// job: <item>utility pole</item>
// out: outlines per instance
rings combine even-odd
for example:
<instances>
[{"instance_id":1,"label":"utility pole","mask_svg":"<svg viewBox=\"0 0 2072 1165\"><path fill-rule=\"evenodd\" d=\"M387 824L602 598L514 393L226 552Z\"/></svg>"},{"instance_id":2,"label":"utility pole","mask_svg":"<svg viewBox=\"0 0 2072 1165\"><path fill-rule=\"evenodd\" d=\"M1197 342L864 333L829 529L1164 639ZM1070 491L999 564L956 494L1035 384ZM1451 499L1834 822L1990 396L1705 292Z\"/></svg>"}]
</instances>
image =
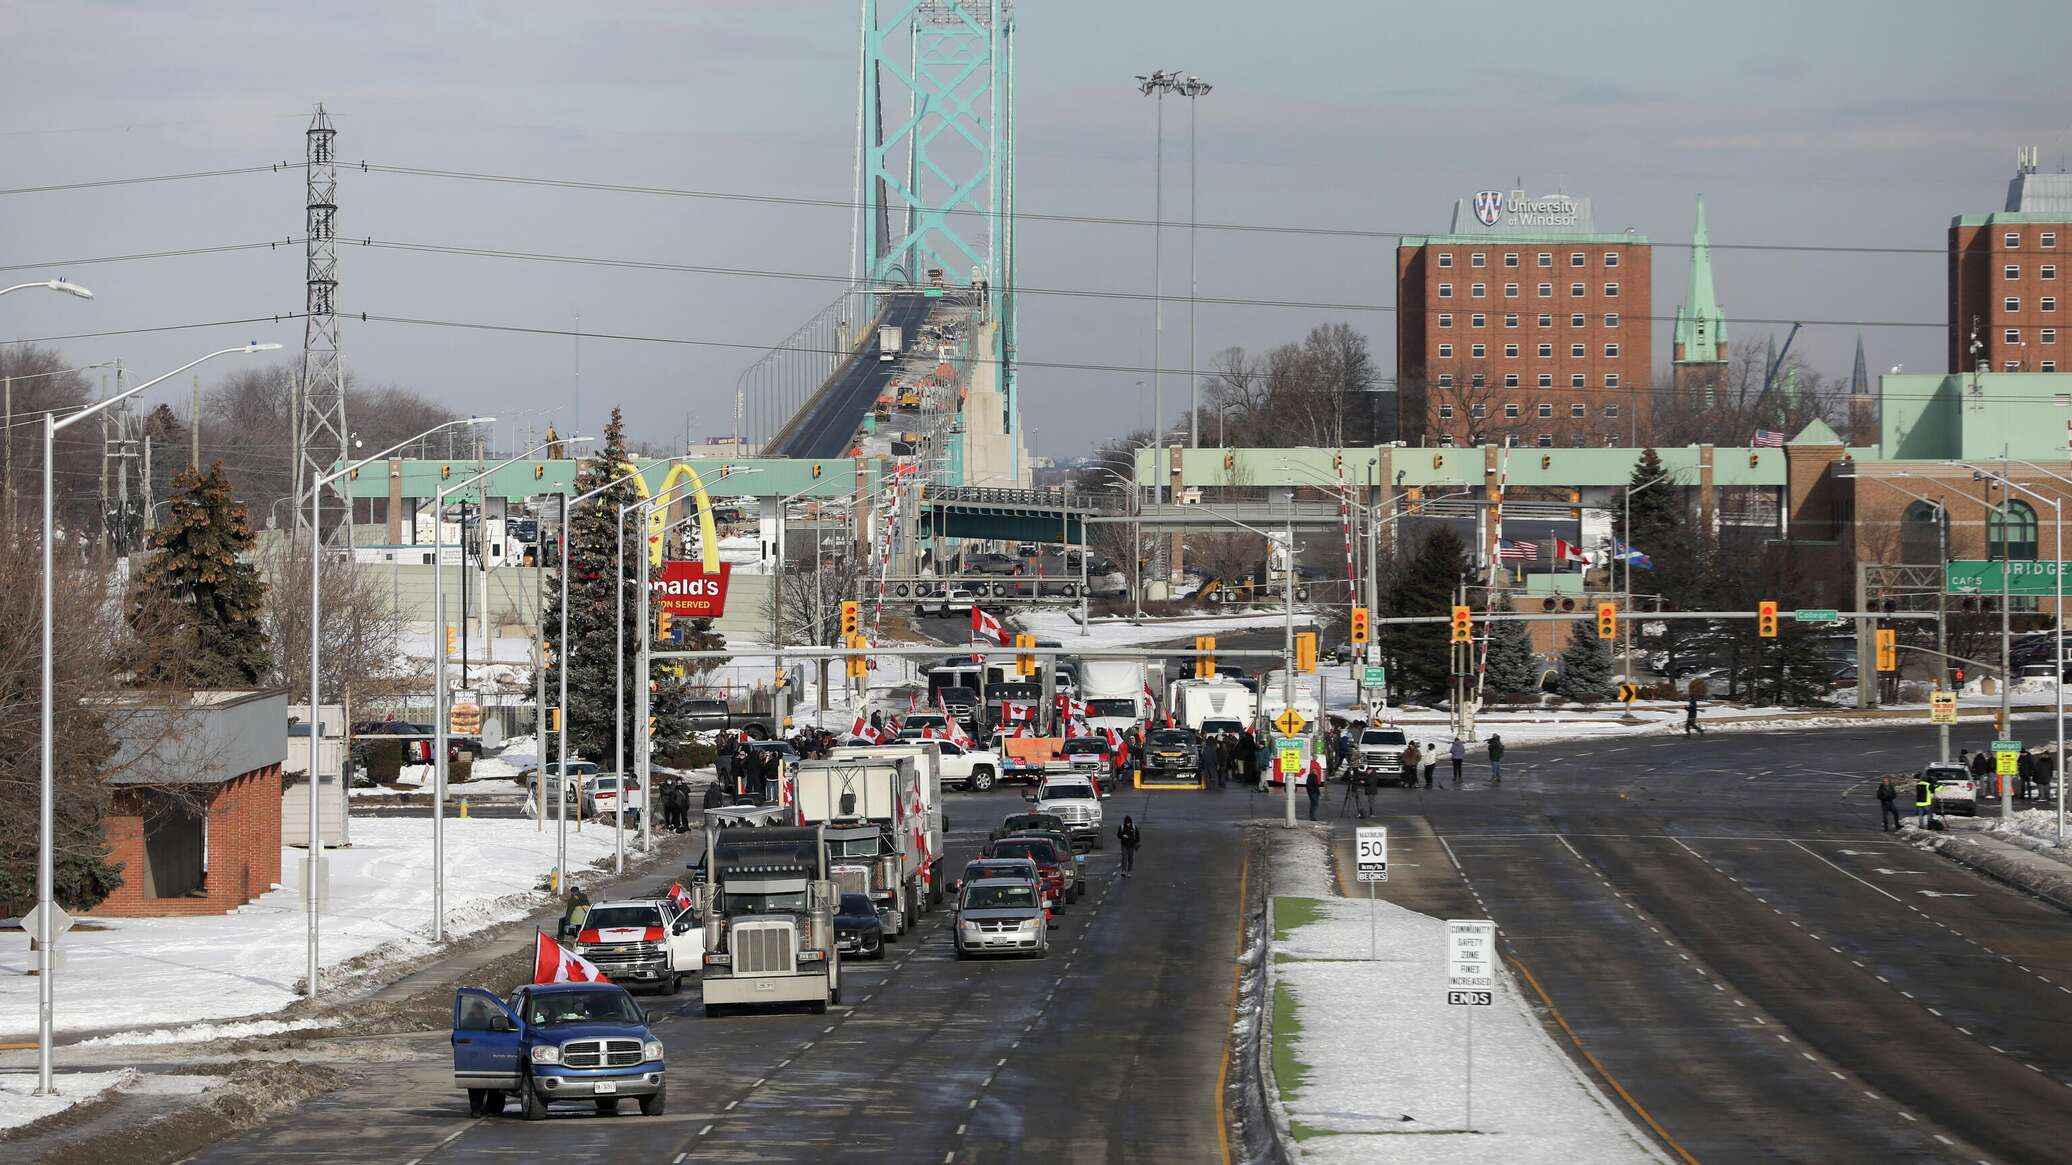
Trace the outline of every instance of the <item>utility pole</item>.
<instances>
[{"instance_id":1,"label":"utility pole","mask_svg":"<svg viewBox=\"0 0 2072 1165\"><path fill-rule=\"evenodd\" d=\"M334 127L323 105L318 103L306 134L306 324L295 414L294 483L297 523L310 520L305 515L320 508L310 505L305 491L351 454L338 318L336 312L338 279L337 238L337 174ZM351 510L348 505L341 529L347 546L351 546Z\"/></svg>"},{"instance_id":2,"label":"utility pole","mask_svg":"<svg viewBox=\"0 0 2072 1165\"><path fill-rule=\"evenodd\" d=\"M190 421L190 470L198 473L201 426L201 390L198 373L192 379L192 397Z\"/></svg>"},{"instance_id":3,"label":"utility pole","mask_svg":"<svg viewBox=\"0 0 2072 1165\"><path fill-rule=\"evenodd\" d=\"M1196 247L1197 198L1198 194L1196 147L1197 100L1212 90L1212 84L1190 75L1176 87L1178 92L1189 99L1189 228L1188 233L1190 288L1188 319L1190 402L1189 423L1190 445L1198 448L1200 444L1199 423L1199 377L1196 344L1196 298L1198 294Z\"/></svg>"}]
</instances>

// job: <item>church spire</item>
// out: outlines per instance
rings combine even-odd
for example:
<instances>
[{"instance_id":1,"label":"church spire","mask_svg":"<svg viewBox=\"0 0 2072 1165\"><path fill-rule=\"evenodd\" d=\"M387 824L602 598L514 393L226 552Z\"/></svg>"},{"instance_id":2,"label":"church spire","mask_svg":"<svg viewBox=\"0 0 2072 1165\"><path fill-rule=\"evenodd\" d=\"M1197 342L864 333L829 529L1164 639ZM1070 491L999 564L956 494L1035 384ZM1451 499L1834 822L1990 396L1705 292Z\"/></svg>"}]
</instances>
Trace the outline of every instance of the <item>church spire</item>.
<instances>
[{"instance_id":1,"label":"church spire","mask_svg":"<svg viewBox=\"0 0 2072 1165\"><path fill-rule=\"evenodd\" d=\"M1727 339L1723 315L1715 296L1703 199L1700 194L1697 203L1686 292L1678 309L1673 337L1673 359L1676 364L1717 364L1726 362Z\"/></svg>"},{"instance_id":2,"label":"church spire","mask_svg":"<svg viewBox=\"0 0 2072 1165\"><path fill-rule=\"evenodd\" d=\"M1860 332L1856 339L1854 362L1849 391L1851 396L1867 396L1871 394L1870 382L1862 337Z\"/></svg>"}]
</instances>

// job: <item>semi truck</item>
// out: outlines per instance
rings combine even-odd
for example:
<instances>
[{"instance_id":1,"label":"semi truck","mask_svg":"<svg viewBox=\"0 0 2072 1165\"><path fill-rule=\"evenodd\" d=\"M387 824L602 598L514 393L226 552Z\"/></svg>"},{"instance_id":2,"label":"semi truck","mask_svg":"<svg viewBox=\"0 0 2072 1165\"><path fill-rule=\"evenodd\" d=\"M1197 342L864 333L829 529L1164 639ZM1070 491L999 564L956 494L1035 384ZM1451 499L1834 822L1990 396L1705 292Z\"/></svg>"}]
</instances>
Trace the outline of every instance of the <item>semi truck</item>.
<instances>
[{"instance_id":1,"label":"semi truck","mask_svg":"<svg viewBox=\"0 0 2072 1165\"><path fill-rule=\"evenodd\" d=\"M705 950L702 983L705 1015L715 1017L730 1007L805 1001L817 1015L840 1000L840 970L833 919L840 896L828 876L826 842L822 826L773 826L761 828L723 828L718 821L709 821L706 832L706 879L701 888L705 906Z\"/></svg>"},{"instance_id":2,"label":"semi truck","mask_svg":"<svg viewBox=\"0 0 2072 1165\"><path fill-rule=\"evenodd\" d=\"M1168 688L1168 706L1178 725L1197 731L1208 721L1236 722L1240 727L1253 725L1259 709L1259 698L1245 685L1231 678L1220 675L1213 679L1176 681Z\"/></svg>"},{"instance_id":3,"label":"semi truck","mask_svg":"<svg viewBox=\"0 0 2072 1165\"><path fill-rule=\"evenodd\" d=\"M798 809L804 824L820 824L825 831L829 875L840 892L867 893L876 908L888 939L896 939L914 926L931 905L940 862L940 829L929 808L924 786L931 783L913 755L879 755L806 762L798 769Z\"/></svg>"},{"instance_id":4,"label":"semi truck","mask_svg":"<svg viewBox=\"0 0 2072 1165\"><path fill-rule=\"evenodd\" d=\"M1148 706L1145 664L1140 660L1086 659L1080 664L1081 696L1091 707L1087 722L1092 729L1112 728L1120 733L1149 718L1153 710Z\"/></svg>"},{"instance_id":5,"label":"semi truck","mask_svg":"<svg viewBox=\"0 0 2072 1165\"><path fill-rule=\"evenodd\" d=\"M901 327L892 325L882 325L878 329L879 362L889 362L897 358L903 348L903 332Z\"/></svg>"}]
</instances>

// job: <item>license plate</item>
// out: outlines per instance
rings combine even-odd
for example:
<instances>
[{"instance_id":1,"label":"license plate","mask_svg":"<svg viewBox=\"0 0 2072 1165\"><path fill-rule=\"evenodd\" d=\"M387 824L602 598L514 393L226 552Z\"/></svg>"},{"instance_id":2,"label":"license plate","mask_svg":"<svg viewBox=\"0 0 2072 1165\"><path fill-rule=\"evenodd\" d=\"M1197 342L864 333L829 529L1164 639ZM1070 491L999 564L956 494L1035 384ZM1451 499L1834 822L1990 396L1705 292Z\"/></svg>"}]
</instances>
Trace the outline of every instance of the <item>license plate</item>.
<instances>
[{"instance_id":1,"label":"license plate","mask_svg":"<svg viewBox=\"0 0 2072 1165\"><path fill-rule=\"evenodd\" d=\"M593 1085L594 1094L612 1094L618 1092L618 1086L617 1082L609 1081L600 1081Z\"/></svg>"}]
</instances>

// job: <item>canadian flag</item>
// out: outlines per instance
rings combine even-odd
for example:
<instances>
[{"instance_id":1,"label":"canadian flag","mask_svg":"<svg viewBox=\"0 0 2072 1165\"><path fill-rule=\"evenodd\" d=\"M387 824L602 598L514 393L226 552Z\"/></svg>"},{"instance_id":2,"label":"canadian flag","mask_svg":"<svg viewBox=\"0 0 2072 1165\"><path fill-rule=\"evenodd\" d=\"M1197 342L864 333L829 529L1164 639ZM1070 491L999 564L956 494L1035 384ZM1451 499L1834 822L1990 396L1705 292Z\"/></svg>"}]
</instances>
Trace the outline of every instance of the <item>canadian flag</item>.
<instances>
[{"instance_id":1,"label":"canadian flag","mask_svg":"<svg viewBox=\"0 0 2072 1165\"><path fill-rule=\"evenodd\" d=\"M1147 682L1142 689L1144 700L1145 717L1149 718L1156 710L1156 700Z\"/></svg>"},{"instance_id":2,"label":"canadian flag","mask_svg":"<svg viewBox=\"0 0 2072 1165\"><path fill-rule=\"evenodd\" d=\"M1110 747L1113 757L1113 762L1118 769L1126 763L1128 754L1127 746L1120 733L1111 727L1104 727L1102 731Z\"/></svg>"},{"instance_id":3,"label":"canadian flag","mask_svg":"<svg viewBox=\"0 0 2072 1165\"><path fill-rule=\"evenodd\" d=\"M1002 720L1007 723L1022 723L1032 719L1035 711L1034 707L1028 704L1014 701L1002 701Z\"/></svg>"},{"instance_id":4,"label":"canadian flag","mask_svg":"<svg viewBox=\"0 0 2072 1165\"><path fill-rule=\"evenodd\" d=\"M864 715L858 714L855 719L851 729L850 736L868 739L875 739L875 732L870 728Z\"/></svg>"},{"instance_id":5,"label":"canadian flag","mask_svg":"<svg viewBox=\"0 0 2072 1165\"><path fill-rule=\"evenodd\" d=\"M693 905L693 900L686 890L678 883L672 883L668 891L668 898L681 910L690 910Z\"/></svg>"},{"instance_id":6,"label":"canadian flag","mask_svg":"<svg viewBox=\"0 0 2072 1165\"><path fill-rule=\"evenodd\" d=\"M1066 719L1063 736L1068 739L1087 736L1091 733L1084 720L1076 716Z\"/></svg>"},{"instance_id":7,"label":"canadian flag","mask_svg":"<svg viewBox=\"0 0 2072 1165\"><path fill-rule=\"evenodd\" d=\"M980 640L990 639L994 645L1006 646L1010 641L1001 621L974 605L971 614L971 630L975 639Z\"/></svg>"},{"instance_id":8,"label":"canadian flag","mask_svg":"<svg viewBox=\"0 0 2072 1165\"><path fill-rule=\"evenodd\" d=\"M1587 568L1593 564L1591 556L1576 545L1557 538L1554 542L1554 557L1557 564L1579 563Z\"/></svg>"},{"instance_id":9,"label":"canadian flag","mask_svg":"<svg viewBox=\"0 0 2072 1165\"><path fill-rule=\"evenodd\" d=\"M536 933L534 983L545 984L569 982L608 982L607 977L599 968L578 954L564 949L542 931Z\"/></svg>"},{"instance_id":10,"label":"canadian flag","mask_svg":"<svg viewBox=\"0 0 2072 1165\"><path fill-rule=\"evenodd\" d=\"M945 737L953 743L965 748L975 747L975 743L965 730L960 720L950 713L941 691L936 692L936 703L943 715L947 726Z\"/></svg>"}]
</instances>

